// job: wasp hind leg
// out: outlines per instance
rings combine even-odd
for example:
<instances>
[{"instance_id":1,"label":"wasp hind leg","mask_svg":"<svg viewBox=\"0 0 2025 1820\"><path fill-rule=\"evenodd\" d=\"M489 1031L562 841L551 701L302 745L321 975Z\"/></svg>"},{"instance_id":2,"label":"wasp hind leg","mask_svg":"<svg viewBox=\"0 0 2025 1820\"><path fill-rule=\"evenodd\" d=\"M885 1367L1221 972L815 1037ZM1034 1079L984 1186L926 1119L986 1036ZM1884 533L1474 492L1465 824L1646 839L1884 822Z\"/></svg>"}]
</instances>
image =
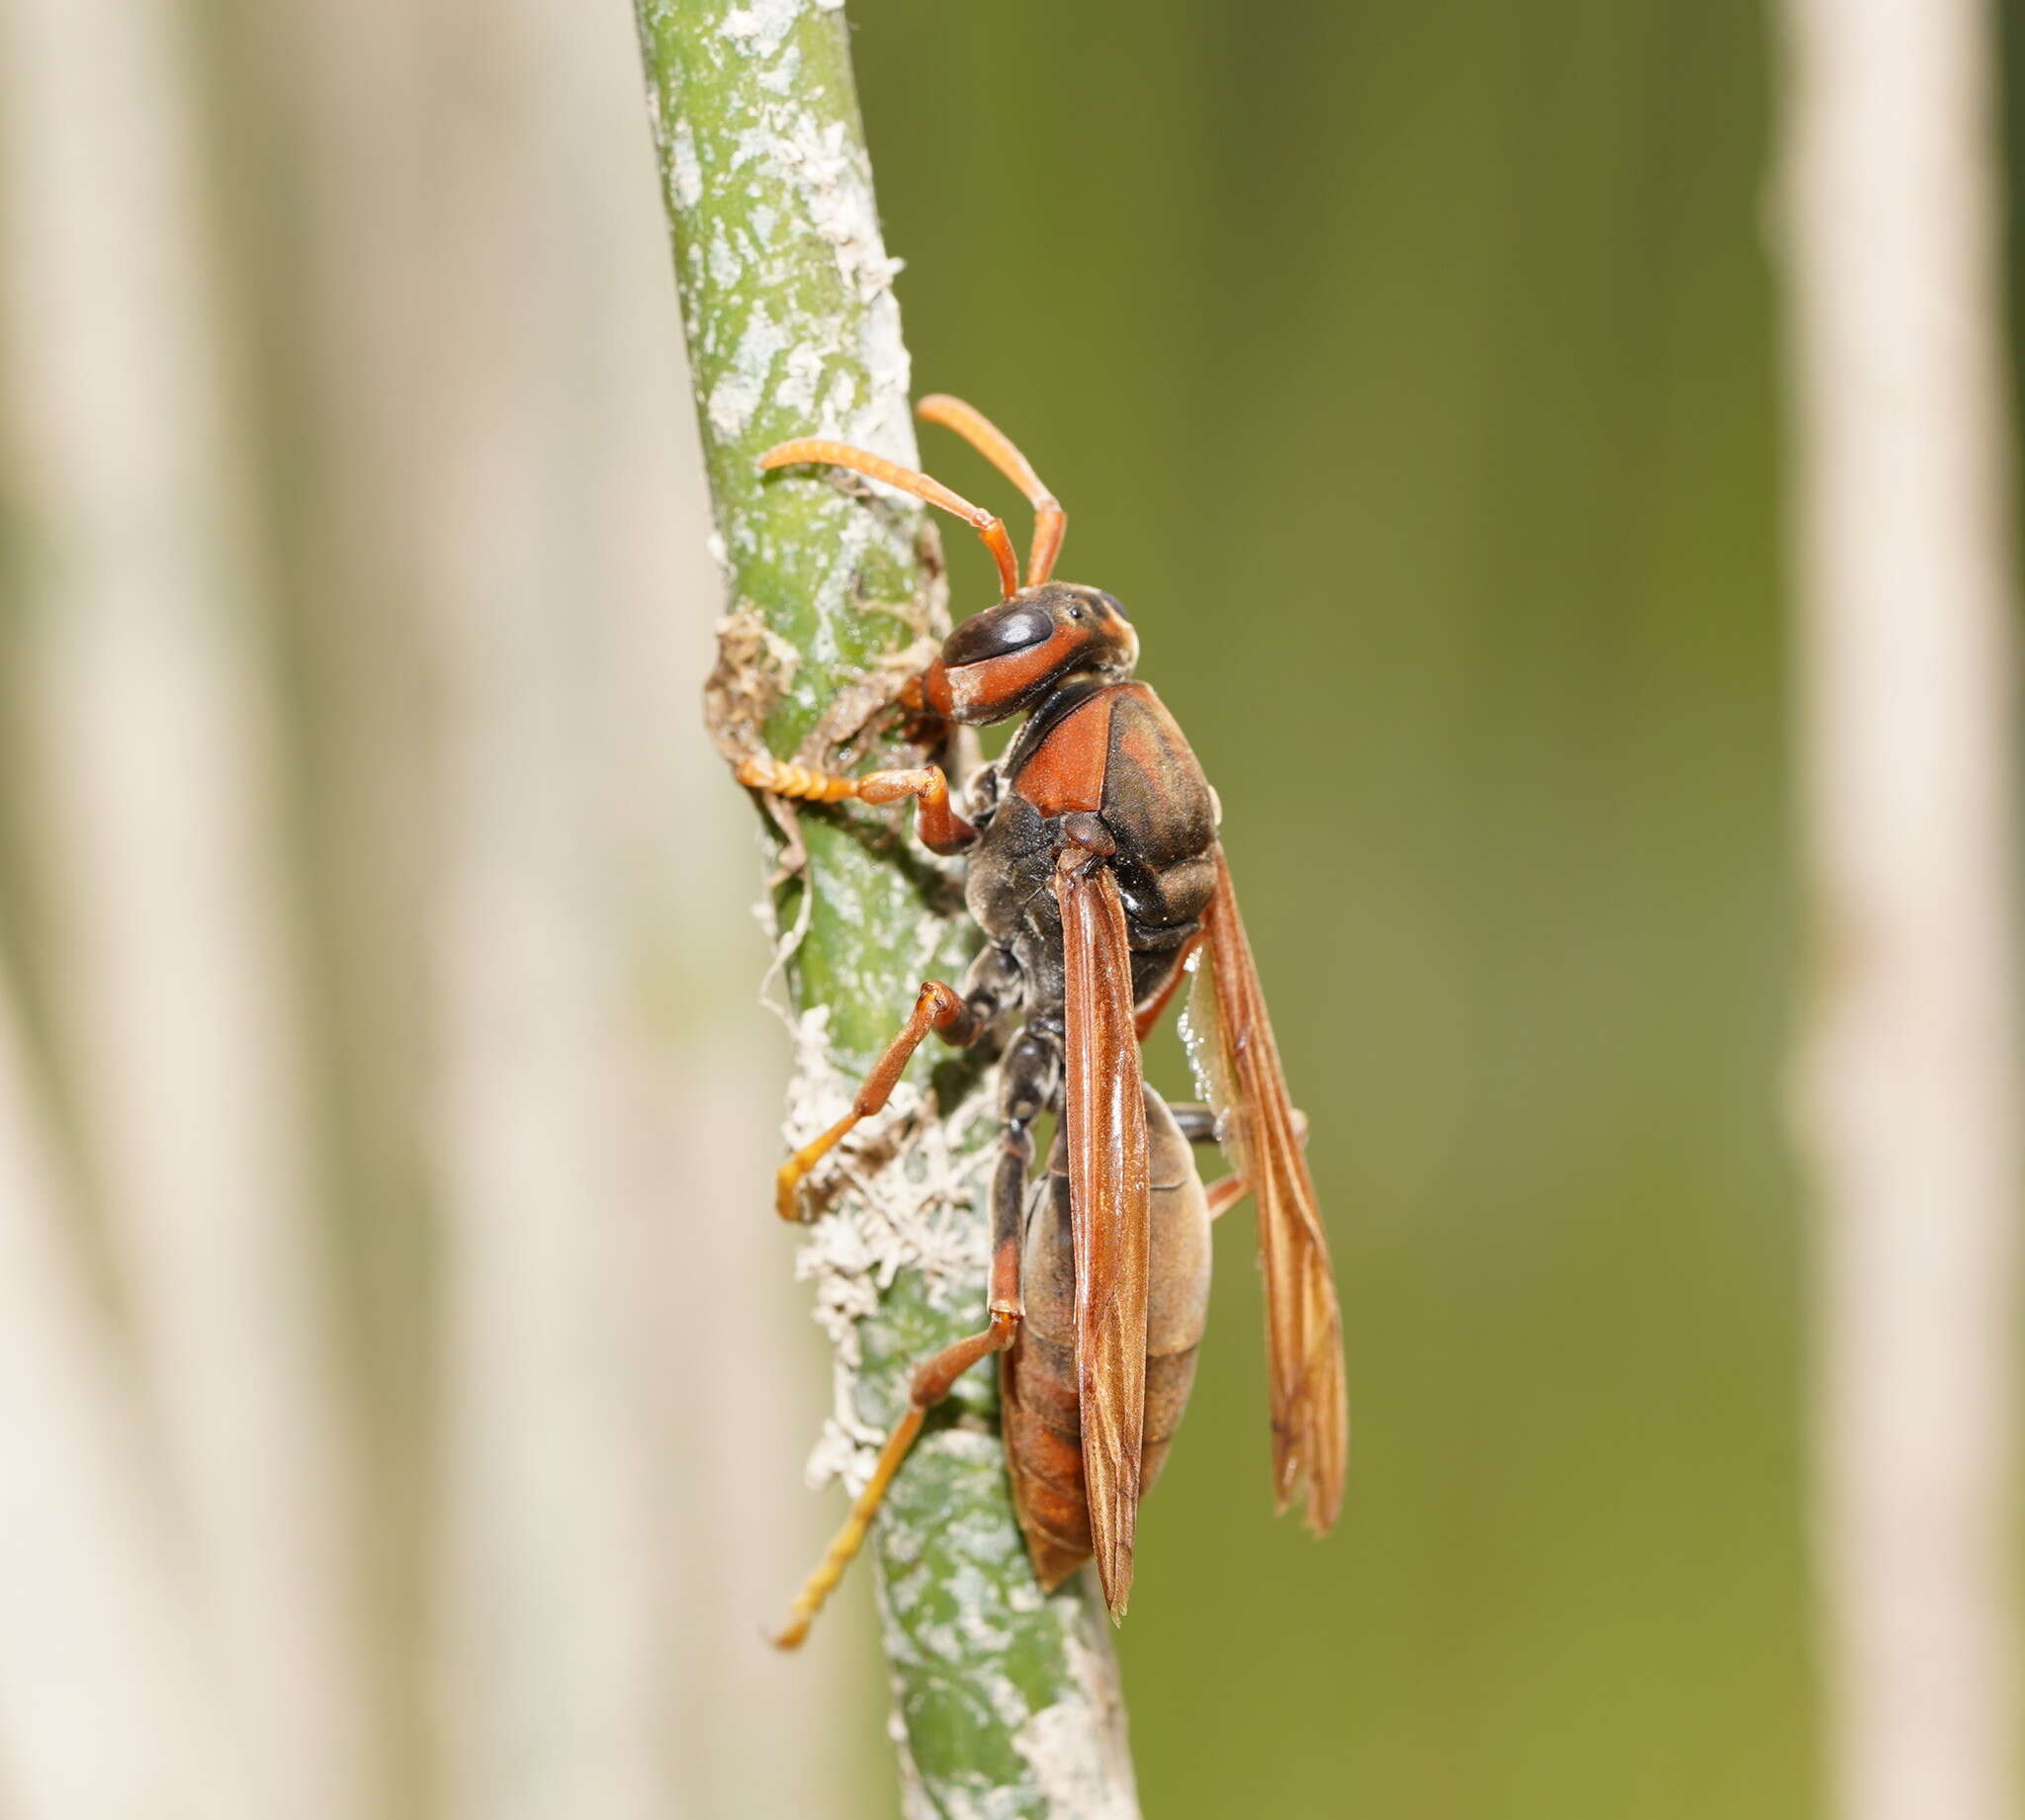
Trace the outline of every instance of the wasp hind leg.
<instances>
[{"instance_id":1,"label":"wasp hind leg","mask_svg":"<svg viewBox=\"0 0 2025 1820\"><path fill-rule=\"evenodd\" d=\"M803 1642L816 1615L859 1550L896 1472L919 1435L927 1411L949 1394L957 1379L985 1356L1008 1349L1012 1343L1020 1317L1016 1308L1007 1312L994 1305L985 1331L964 1338L917 1366L910 1388L910 1407L883 1444L872 1474L843 1524L792 1603L790 1620L772 1639L776 1647L793 1650Z\"/></svg>"},{"instance_id":2,"label":"wasp hind leg","mask_svg":"<svg viewBox=\"0 0 2025 1820\"><path fill-rule=\"evenodd\" d=\"M1197 1102L1170 1102L1170 1109L1182 1134L1190 1144L1203 1145L1217 1142L1217 1115L1210 1106ZM1214 1223L1245 1197L1250 1185L1242 1175L1232 1174L1206 1186L1205 1195L1209 1217ZM1305 1114L1295 1110L1294 1117L1297 1138L1304 1149L1310 1128Z\"/></svg>"},{"instance_id":3,"label":"wasp hind leg","mask_svg":"<svg viewBox=\"0 0 2025 1820\"><path fill-rule=\"evenodd\" d=\"M1033 1150L1030 1126L1048 1102L1057 1066L1053 1051L1028 1033L1012 1046L1003 1073L1001 1153L992 1190L993 1244L988 1326L956 1342L918 1365L911 1379L908 1410L883 1444L871 1476L822 1559L793 1601L789 1622L772 1638L778 1648L793 1649L804 1640L815 1617L860 1548L898 1469L921 1432L927 1412L948 1395L958 1379L985 1356L1012 1348L1021 1320L1020 1246L1024 1192Z\"/></svg>"}]
</instances>

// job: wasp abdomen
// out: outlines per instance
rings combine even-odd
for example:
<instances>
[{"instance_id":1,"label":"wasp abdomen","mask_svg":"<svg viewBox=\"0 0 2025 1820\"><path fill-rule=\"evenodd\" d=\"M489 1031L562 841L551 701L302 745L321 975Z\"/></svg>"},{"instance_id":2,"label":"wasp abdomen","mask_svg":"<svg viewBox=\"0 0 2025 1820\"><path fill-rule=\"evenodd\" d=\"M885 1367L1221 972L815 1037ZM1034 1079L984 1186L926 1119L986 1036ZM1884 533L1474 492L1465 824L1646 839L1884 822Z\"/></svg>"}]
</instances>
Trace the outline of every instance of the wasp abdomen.
<instances>
[{"instance_id":1,"label":"wasp abdomen","mask_svg":"<svg viewBox=\"0 0 2025 1820\"><path fill-rule=\"evenodd\" d=\"M1024 1317L1018 1339L1002 1365L1005 1440L1016 1507L1038 1576L1051 1589L1089 1558L1092 1548L1075 1349L1075 1270L1065 1144L1058 1134L1046 1175L1037 1183L1029 1208L1022 1261ZM1145 1095L1151 1186L1145 1417L1140 1459L1140 1492L1152 1488L1185 1412L1207 1311L1210 1259L1210 1216L1191 1151L1161 1097L1149 1087Z\"/></svg>"}]
</instances>

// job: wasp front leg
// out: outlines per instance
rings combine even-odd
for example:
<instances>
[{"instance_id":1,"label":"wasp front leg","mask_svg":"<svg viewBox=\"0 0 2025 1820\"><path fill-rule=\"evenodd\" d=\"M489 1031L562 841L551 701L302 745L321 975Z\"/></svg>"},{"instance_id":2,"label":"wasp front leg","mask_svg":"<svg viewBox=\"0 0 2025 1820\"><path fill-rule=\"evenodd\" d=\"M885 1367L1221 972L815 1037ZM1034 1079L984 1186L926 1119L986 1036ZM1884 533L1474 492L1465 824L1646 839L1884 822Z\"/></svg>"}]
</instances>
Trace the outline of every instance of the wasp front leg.
<instances>
[{"instance_id":1,"label":"wasp front leg","mask_svg":"<svg viewBox=\"0 0 2025 1820\"><path fill-rule=\"evenodd\" d=\"M856 800L875 805L888 805L912 796L920 800L916 829L924 844L937 854L952 855L968 849L978 839L978 830L952 809L946 776L939 766L875 771L856 777L827 773L796 763L761 755L742 760L736 772L741 783L784 798L821 803Z\"/></svg>"}]
</instances>

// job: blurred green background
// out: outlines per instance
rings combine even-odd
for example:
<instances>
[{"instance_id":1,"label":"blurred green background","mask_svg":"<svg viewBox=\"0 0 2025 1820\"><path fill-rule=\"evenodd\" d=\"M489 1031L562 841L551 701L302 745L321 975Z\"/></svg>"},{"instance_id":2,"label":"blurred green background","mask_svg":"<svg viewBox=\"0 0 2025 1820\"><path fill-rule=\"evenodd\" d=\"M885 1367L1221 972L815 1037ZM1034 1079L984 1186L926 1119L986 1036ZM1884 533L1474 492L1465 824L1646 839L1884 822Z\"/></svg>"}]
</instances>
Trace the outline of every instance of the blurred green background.
<instances>
[{"instance_id":1,"label":"blurred green background","mask_svg":"<svg viewBox=\"0 0 2025 1820\"><path fill-rule=\"evenodd\" d=\"M1116 590L1141 628L1143 662L1209 769L1336 1244L1354 1384L1352 1489L1342 1529L1324 1545L1270 1516L1260 1309L1247 1233L1221 1233L1216 1300L1187 1432L1145 1517L1138 1591L1121 1641L1144 1800L1156 1815L1792 1816L1816 1804L1801 1524L1799 1234L1778 1125L1792 910L1785 856L1774 324L1766 237L1769 24L1758 6L1643 0L1426 5L944 6L918 0L855 9L859 85L920 390L955 390L1010 426L1073 514L1063 572ZM924 460L973 497L990 485L976 458L927 431ZM983 555L952 538L960 603L992 592Z\"/></svg>"}]
</instances>

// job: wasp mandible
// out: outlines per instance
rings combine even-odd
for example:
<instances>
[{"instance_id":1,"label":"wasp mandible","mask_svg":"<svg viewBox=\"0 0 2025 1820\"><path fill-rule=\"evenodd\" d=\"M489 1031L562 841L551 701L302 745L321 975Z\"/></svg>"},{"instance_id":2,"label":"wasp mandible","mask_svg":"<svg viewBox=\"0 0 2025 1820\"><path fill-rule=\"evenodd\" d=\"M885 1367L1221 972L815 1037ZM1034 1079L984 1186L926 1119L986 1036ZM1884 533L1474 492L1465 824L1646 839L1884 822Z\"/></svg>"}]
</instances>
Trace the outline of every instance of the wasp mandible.
<instances>
[{"instance_id":1,"label":"wasp mandible","mask_svg":"<svg viewBox=\"0 0 2025 1820\"><path fill-rule=\"evenodd\" d=\"M1014 445L969 404L940 394L920 401L919 415L959 433L1024 493L1035 515L1024 582L1005 522L928 477L842 443L805 438L767 451L762 471L806 463L839 467L907 492L970 523L997 562L1003 599L959 624L900 699L925 722L977 726L1026 717L1004 755L972 780L960 814L938 765L841 777L763 757L742 763L740 781L780 796L819 802L918 803L917 833L934 853L966 856L965 904L987 939L961 990L930 980L841 1120L788 1160L778 1174L778 1211L795 1218L801 1181L855 1124L883 1107L915 1050L931 1030L952 1045L999 1044L1001 1140L991 1193L993 1245L987 1327L924 1360L913 1375L909 1409L776 1641L794 1647L852 1557L925 1415L980 1358L1000 1353L1006 1453L1019 1520L1039 1580L1051 1589L1093 1555L1111 1616L1122 1618L1132 1581L1137 1505L1159 1472L1188 1398L1207 1307L1211 1220L1248 1191L1255 1197L1266 1297L1276 1504L1282 1511L1303 1491L1308 1525L1326 1533L1339 1511L1349 1436L1341 1324L1323 1226L1252 955L1217 831L1218 804L1183 733L1150 687L1133 678L1139 640L1121 604L1103 589L1052 579L1067 515ZM1172 1106L1143 1081L1140 1048L1187 972L1193 972L1189 1045L1208 1104ZM1189 1145L1215 1139L1233 1173L1205 1191ZM1061 1117L1046 1172L1029 1190L1037 1119Z\"/></svg>"}]
</instances>

